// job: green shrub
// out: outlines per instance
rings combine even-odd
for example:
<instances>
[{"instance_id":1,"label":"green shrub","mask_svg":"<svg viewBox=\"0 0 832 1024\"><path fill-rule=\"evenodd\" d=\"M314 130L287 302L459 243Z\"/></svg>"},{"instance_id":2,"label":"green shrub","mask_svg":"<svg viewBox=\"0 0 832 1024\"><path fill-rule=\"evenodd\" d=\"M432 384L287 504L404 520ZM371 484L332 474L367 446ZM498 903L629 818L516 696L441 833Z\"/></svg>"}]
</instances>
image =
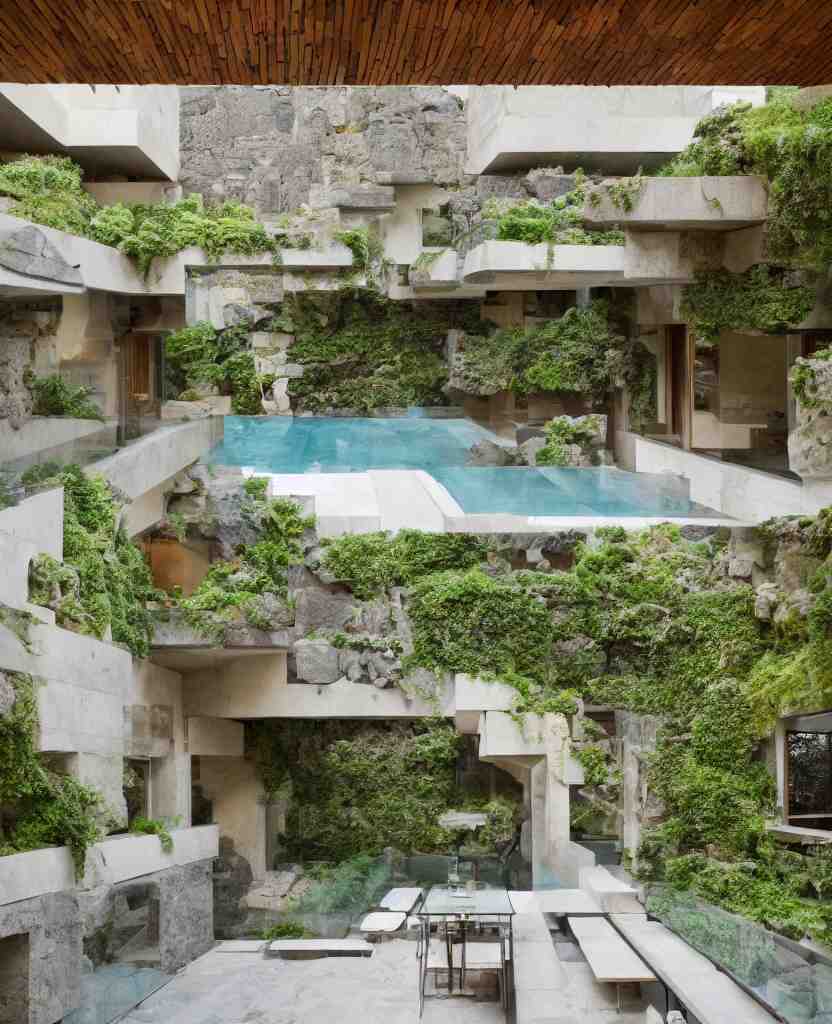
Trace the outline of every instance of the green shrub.
<instances>
[{"instance_id":1,"label":"green shrub","mask_svg":"<svg viewBox=\"0 0 832 1024\"><path fill-rule=\"evenodd\" d=\"M15 699L9 712L0 718L0 805L5 810L0 822L0 856L52 845L69 845L78 877L82 876L87 848L101 837L95 814L100 808L100 797L95 791L72 778L49 771L36 749L38 730L38 705L35 680L29 675L6 672L6 677L15 690Z\"/></svg>"},{"instance_id":2,"label":"green shrub","mask_svg":"<svg viewBox=\"0 0 832 1024\"><path fill-rule=\"evenodd\" d=\"M392 536L387 532L347 535L325 542L322 560L322 566L340 582L347 584L357 597L367 599L392 586L404 586L441 569L464 569L472 567L485 558L487 553L486 543L475 536L464 534L433 534L415 530L405 529Z\"/></svg>"},{"instance_id":3,"label":"green shrub","mask_svg":"<svg viewBox=\"0 0 832 1024\"><path fill-rule=\"evenodd\" d=\"M85 236L89 233L89 225L97 207L95 201L82 187L83 171L70 158L55 156L25 156L8 163L0 164L0 194L10 196L16 200L9 212L14 216L74 234Z\"/></svg>"},{"instance_id":4,"label":"green shrub","mask_svg":"<svg viewBox=\"0 0 832 1024\"><path fill-rule=\"evenodd\" d=\"M109 626L114 642L123 644L137 657L147 657L154 626L145 604L159 597L142 551L131 542L119 524L120 506L103 477L87 477L79 466L71 465L64 468L55 479L64 486L64 531L63 564L43 554L33 562L30 580L30 601L55 609L58 624L78 632L103 638Z\"/></svg>"},{"instance_id":5,"label":"green shrub","mask_svg":"<svg viewBox=\"0 0 832 1024\"><path fill-rule=\"evenodd\" d=\"M285 921L266 928L259 933L260 938L267 941L273 941L283 939L301 939L306 937L307 933L303 925L297 922L289 921Z\"/></svg>"},{"instance_id":6,"label":"green shrub","mask_svg":"<svg viewBox=\"0 0 832 1024\"><path fill-rule=\"evenodd\" d=\"M581 448L587 447L597 435L600 422L599 417L588 417L583 422L575 423L568 417L558 417L545 424L546 445L537 452L536 465L568 466L570 461L566 447L576 445Z\"/></svg>"},{"instance_id":7,"label":"green shrub","mask_svg":"<svg viewBox=\"0 0 832 1024\"><path fill-rule=\"evenodd\" d=\"M104 417L96 404L88 399L91 390L81 386L72 386L57 374L42 378L34 378L28 385L34 396L33 414L40 416L59 416L103 421Z\"/></svg>"},{"instance_id":8,"label":"green shrub","mask_svg":"<svg viewBox=\"0 0 832 1024\"><path fill-rule=\"evenodd\" d=\"M157 819L150 819L143 817L137 817L130 824L129 828L132 833L140 834L153 835L158 837L162 850L167 853L173 851L173 839L169 832L167 824L163 820Z\"/></svg>"}]
</instances>

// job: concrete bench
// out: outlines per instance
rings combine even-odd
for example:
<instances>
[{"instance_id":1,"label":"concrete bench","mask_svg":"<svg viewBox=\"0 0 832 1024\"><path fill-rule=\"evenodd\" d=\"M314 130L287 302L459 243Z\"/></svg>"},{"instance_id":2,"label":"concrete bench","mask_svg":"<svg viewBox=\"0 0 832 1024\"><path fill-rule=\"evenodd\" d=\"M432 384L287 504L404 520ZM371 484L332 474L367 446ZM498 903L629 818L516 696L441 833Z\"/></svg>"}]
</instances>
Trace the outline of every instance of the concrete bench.
<instances>
[{"instance_id":1,"label":"concrete bench","mask_svg":"<svg viewBox=\"0 0 832 1024\"><path fill-rule=\"evenodd\" d=\"M772 1016L725 974L721 972L705 957L659 922L647 920L646 915L623 914L612 917L612 923L637 951L649 959L651 965L662 982L701 1024L771 1024Z\"/></svg>"},{"instance_id":2,"label":"concrete bench","mask_svg":"<svg viewBox=\"0 0 832 1024\"><path fill-rule=\"evenodd\" d=\"M614 876L603 866L582 868L579 874L579 884L600 907L603 912L612 914L631 913L643 913L644 908L639 902L634 889Z\"/></svg>"},{"instance_id":3,"label":"concrete bench","mask_svg":"<svg viewBox=\"0 0 832 1024\"><path fill-rule=\"evenodd\" d=\"M405 922L407 915L403 912L372 912L366 915L360 924L360 931L368 933L386 933L398 931Z\"/></svg>"},{"instance_id":4,"label":"concrete bench","mask_svg":"<svg viewBox=\"0 0 832 1024\"><path fill-rule=\"evenodd\" d=\"M608 921L602 917L568 917L567 921L597 981L616 984L620 1011L620 984L627 983L653 982L657 980L655 975L630 947Z\"/></svg>"},{"instance_id":5,"label":"concrete bench","mask_svg":"<svg viewBox=\"0 0 832 1024\"><path fill-rule=\"evenodd\" d=\"M401 912L409 914L423 895L423 889L416 887L402 887L389 890L378 904L382 910Z\"/></svg>"},{"instance_id":6,"label":"concrete bench","mask_svg":"<svg viewBox=\"0 0 832 1024\"><path fill-rule=\"evenodd\" d=\"M268 956L275 956L285 959L311 959L325 957L363 956L368 957L373 954L373 946L364 940L340 939L307 939L305 940L275 940L270 943L267 950Z\"/></svg>"}]
</instances>

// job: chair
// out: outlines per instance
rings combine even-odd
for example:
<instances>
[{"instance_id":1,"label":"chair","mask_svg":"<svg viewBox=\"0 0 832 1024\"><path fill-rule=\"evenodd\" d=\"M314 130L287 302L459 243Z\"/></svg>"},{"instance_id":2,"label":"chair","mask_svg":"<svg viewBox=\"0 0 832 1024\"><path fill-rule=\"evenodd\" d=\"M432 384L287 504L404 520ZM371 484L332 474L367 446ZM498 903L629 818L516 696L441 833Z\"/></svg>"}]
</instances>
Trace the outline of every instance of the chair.
<instances>
[{"instance_id":1,"label":"chair","mask_svg":"<svg viewBox=\"0 0 832 1024\"><path fill-rule=\"evenodd\" d=\"M464 943L461 982L463 989L465 985L465 979L467 971L496 974L500 995L500 1003L505 1010L508 1005L510 958L510 948L508 936L505 926L498 929L497 941L479 939L468 937Z\"/></svg>"}]
</instances>

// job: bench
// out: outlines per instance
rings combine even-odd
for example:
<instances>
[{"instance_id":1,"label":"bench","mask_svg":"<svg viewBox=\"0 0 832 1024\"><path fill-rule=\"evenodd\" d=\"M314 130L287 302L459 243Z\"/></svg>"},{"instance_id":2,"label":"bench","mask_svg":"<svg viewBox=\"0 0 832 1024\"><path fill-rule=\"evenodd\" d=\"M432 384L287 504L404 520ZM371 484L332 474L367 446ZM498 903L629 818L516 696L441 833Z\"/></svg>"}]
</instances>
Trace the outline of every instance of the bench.
<instances>
[{"instance_id":1,"label":"bench","mask_svg":"<svg viewBox=\"0 0 832 1024\"><path fill-rule=\"evenodd\" d=\"M654 982L658 979L604 917L567 917L568 924L586 959L597 981L616 984L618 1009L620 1013L620 984L626 983Z\"/></svg>"},{"instance_id":2,"label":"bench","mask_svg":"<svg viewBox=\"0 0 832 1024\"><path fill-rule=\"evenodd\" d=\"M373 946L364 940L342 939L313 939L291 940L273 940L267 947L267 955L279 957L285 959L310 959L334 956L361 956L370 957L373 952Z\"/></svg>"},{"instance_id":3,"label":"bench","mask_svg":"<svg viewBox=\"0 0 832 1024\"><path fill-rule=\"evenodd\" d=\"M638 901L635 889L618 879L602 866L581 868L579 875L579 884L601 908L602 912L611 914L632 913L643 913L643 907Z\"/></svg>"},{"instance_id":4,"label":"bench","mask_svg":"<svg viewBox=\"0 0 832 1024\"><path fill-rule=\"evenodd\" d=\"M370 933L386 933L399 931L408 916L403 912L390 912L382 911L368 913L361 922L360 931Z\"/></svg>"},{"instance_id":5,"label":"bench","mask_svg":"<svg viewBox=\"0 0 832 1024\"><path fill-rule=\"evenodd\" d=\"M389 890L378 905L381 909L409 914L423 895L423 889L416 887L402 887Z\"/></svg>"}]
</instances>

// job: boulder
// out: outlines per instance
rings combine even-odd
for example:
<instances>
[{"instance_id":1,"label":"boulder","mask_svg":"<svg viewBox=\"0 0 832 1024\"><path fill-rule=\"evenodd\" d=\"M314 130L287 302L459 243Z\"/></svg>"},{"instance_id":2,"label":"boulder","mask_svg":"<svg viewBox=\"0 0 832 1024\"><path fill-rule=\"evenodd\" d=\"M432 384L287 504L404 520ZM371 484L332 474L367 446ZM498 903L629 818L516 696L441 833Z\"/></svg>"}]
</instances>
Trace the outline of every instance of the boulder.
<instances>
[{"instance_id":1,"label":"boulder","mask_svg":"<svg viewBox=\"0 0 832 1024\"><path fill-rule=\"evenodd\" d=\"M48 239L45 233L33 225L28 225L18 230L0 236L0 266L23 275L79 286L83 286L83 278L77 266L70 264Z\"/></svg>"},{"instance_id":2,"label":"boulder","mask_svg":"<svg viewBox=\"0 0 832 1024\"><path fill-rule=\"evenodd\" d=\"M231 302L223 306L222 314L225 327L235 326L240 324L253 323L259 318L259 311L253 306L244 305L236 302Z\"/></svg>"},{"instance_id":3,"label":"boulder","mask_svg":"<svg viewBox=\"0 0 832 1024\"><path fill-rule=\"evenodd\" d=\"M354 620L357 601L350 593L342 591L331 591L322 587L305 587L295 593L295 627L304 635L319 629L340 630Z\"/></svg>"},{"instance_id":4,"label":"boulder","mask_svg":"<svg viewBox=\"0 0 832 1024\"><path fill-rule=\"evenodd\" d=\"M507 466L516 464L513 449L487 439L485 439L471 446L466 462L466 466Z\"/></svg>"},{"instance_id":5,"label":"boulder","mask_svg":"<svg viewBox=\"0 0 832 1024\"><path fill-rule=\"evenodd\" d=\"M339 665L339 650L326 640L312 639L303 639L295 642L294 651L296 662L296 672L298 679L311 684L322 685L329 685L341 677Z\"/></svg>"},{"instance_id":6,"label":"boulder","mask_svg":"<svg viewBox=\"0 0 832 1024\"><path fill-rule=\"evenodd\" d=\"M754 613L755 617L763 621L771 621L774 611L778 604L780 595L776 584L768 582L760 585L755 592L755 598Z\"/></svg>"},{"instance_id":7,"label":"boulder","mask_svg":"<svg viewBox=\"0 0 832 1024\"><path fill-rule=\"evenodd\" d=\"M812 376L806 391L809 406L799 401L796 406L797 417L795 429L790 433L788 440L789 467L803 479L832 480L832 360L800 359L798 365L809 370Z\"/></svg>"},{"instance_id":8,"label":"boulder","mask_svg":"<svg viewBox=\"0 0 832 1024\"><path fill-rule=\"evenodd\" d=\"M294 609L282 598L272 593L263 593L252 600L246 610L247 618L257 624L264 623L262 627L271 630L294 625L295 617Z\"/></svg>"},{"instance_id":9,"label":"boulder","mask_svg":"<svg viewBox=\"0 0 832 1024\"><path fill-rule=\"evenodd\" d=\"M520 465L535 466L538 452L546 445L545 439L541 437L531 437L518 446L518 456Z\"/></svg>"}]
</instances>

